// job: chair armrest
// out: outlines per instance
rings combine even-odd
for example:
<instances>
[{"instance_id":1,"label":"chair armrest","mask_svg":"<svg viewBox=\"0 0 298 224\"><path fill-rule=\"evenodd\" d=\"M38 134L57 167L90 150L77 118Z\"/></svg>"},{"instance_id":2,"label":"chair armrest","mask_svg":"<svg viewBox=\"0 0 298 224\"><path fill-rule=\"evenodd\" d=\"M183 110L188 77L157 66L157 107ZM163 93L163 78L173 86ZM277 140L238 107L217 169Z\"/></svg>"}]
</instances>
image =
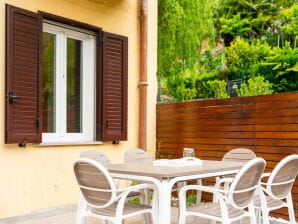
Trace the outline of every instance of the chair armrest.
<instances>
[{"instance_id":1,"label":"chair armrest","mask_svg":"<svg viewBox=\"0 0 298 224\"><path fill-rule=\"evenodd\" d=\"M233 179L234 178L229 177L226 177L222 178L217 178L216 182L214 187L220 189L223 187L223 189L227 192L229 188L231 183L232 183Z\"/></svg>"},{"instance_id":2,"label":"chair armrest","mask_svg":"<svg viewBox=\"0 0 298 224\"><path fill-rule=\"evenodd\" d=\"M154 185L152 184L146 183L142 183L144 184L139 184L127 187L117 189L116 192L118 193L122 193L120 194L127 192L129 193L134 191L138 191L144 189L154 189Z\"/></svg>"},{"instance_id":3,"label":"chair armrest","mask_svg":"<svg viewBox=\"0 0 298 224\"><path fill-rule=\"evenodd\" d=\"M227 199L228 198L224 195L228 192L227 191L219 189L219 188L205 186L199 185L188 185L183 187L182 187L179 193L179 207L181 211L186 211L186 192L189 190L194 190L208 192L213 194L217 199L220 205L221 210L222 210L225 212L227 212L227 208L226 207L225 202Z\"/></svg>"},{"instance_id":4,"label":"chair armrest","mask_svg":"<svg viewBox=\"0 0 298 224\"><path fill-rule=\"evenodd\" d=\"M187 185L183 187L182 187L179 193L179 196L184 194L185 196L185 193L189 190L194 190L207 192L215 194L222 194L227 193L227 191L213 187L204 186L200 185Z\"/></svg>"},{"instance_id":5,"label":"chair armrest","mask_svg":"<svg viewBox=\"0 0 298 224\"><path fill-rule=\"evenodd\" d=\"M223 178L219 178L216 180L215 187L219 188L221 185L222 184L224 183L226 186L226 184L230 184L233 180L233 178L225 177Z\"/></svg>"},{"instance_id":6,"label":"chair armrest","mask_svg":"<svg viewBox=\"0 0 298 224\"><path fill-rule=\"evenodd\" d=\"M231 183L233 180L233 178L229 177L226 177L219 179L219 182L224 183Z\"/></svg>"},{"instance_id":7,"label":"chair armrest","mask_svg":"<svg viewBox=\"0 0 298 224\"><path fill-rule=\"evenodd\" d=\"M128 187L117 189L116 192L120 194L114 199L119 200L119 202L116 209L117 212L123 211L124 205L126 201L129 194L129 193L137 191L144 189L153 189L153 197L155 197L156 192L156 188L153 184L143 183L145 184L140 184Z\"/></svg>"}]
</instances>

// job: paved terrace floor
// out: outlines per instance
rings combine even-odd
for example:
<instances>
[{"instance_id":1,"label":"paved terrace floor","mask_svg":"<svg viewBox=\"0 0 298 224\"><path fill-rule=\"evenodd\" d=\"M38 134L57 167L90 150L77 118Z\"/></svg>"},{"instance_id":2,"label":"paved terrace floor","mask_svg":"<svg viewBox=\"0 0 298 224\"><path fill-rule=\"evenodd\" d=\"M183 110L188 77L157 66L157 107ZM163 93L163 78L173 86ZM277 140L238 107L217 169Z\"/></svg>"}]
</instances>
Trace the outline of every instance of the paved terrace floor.
<instances>
[{"instance_id":1,"label":"paved terrace floor","mask_svg":"<svg viewBox=\"0 0 298 224\"><path fill-rule=\"evenodd\" d=\"M28 220L17 221L10 220L10 222L8 218L8 221L3 220L2 222L0 219L0 224L75 224L75 219L76 213L75 209L72 209L72 211L66 211L61 214L49 214L48 216L44 215L42 216L44 217L34 217L28 218ZM141 217L133 217L135 218L127 219L124 224L142 224ZM177 224L178 211L178 207L172 207L172 224ZM98 219L88 218L86 224L99 224L101 223ZM200 224L209 224L210 222L211 221L200 219ZM194 222L191 217L187 220L187 224L193 224ZM249 220L247 219L243 219L245 220L242 220L241 224L249 224ZM272 222L272 224L278 224L279 222L274 221L276 222Z\"/></svg>"}]
</instances>

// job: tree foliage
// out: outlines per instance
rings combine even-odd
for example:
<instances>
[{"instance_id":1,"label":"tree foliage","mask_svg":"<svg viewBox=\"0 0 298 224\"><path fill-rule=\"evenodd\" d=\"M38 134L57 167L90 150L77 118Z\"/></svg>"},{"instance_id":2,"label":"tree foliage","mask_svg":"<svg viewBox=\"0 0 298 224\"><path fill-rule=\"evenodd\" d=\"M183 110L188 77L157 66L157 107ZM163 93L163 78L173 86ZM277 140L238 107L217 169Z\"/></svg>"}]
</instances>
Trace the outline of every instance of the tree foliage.
<instances>
[{"instance_id":1,"label":"tree foliage","mask_svg":"<svg viewBox=\"0 0 298 224\"><path fill-rule=\"evenodd\" d=\"M231 46L225 49L225 60L227 67L226 74L227 72L227 78L230 80L238 79L242 79L246 80L255 75L255 68L256 64L265 60L265 58L271 56L273 53L270 46L266 42L264 43L257 41L253 44L251 44L246 41L242 39L237 39L236 41L232 42Z\"/></svg>"},{"instance_id":2,"label":"tree foliage","mask_svg":"<svg viewBox=\"0 0 298 224\"><path fill-rule=\"evenodd\" d=\"M223 38L226 46L229 46L234 39L235 28L230 31L232 32L226 32L226 25L228 22L235 21L234 27L238 27L241 32L241 36L247 38L261 38L275 31L275 23L277 20L281 9L286 8L295 4L295 0L273 0L269 1L259 0L223 0L219 1L215 11L215 16L217 21L216 26L218 35ZM246 22L249 21L249 24Z\"/></svg>"},{"instance_id":3,"label":"tree foliage","mask_svg":"<svg viewBox=\"0 0 298 224\"><path fill-rule=\"evenodd\" d=\"M202 41L207 38L212 45L214 34L214 29L212 21L212 13L210 3L210 1L204 0L159 0L158 7L159 7L158 38L158 75L165 77L176 74L187 67L194 67L197 63L202 45Z\"/></svg>"},{"instance_id":4,"label":"tree foliage","mask_svg":"<svg viewBox=\"0 0 298 224\"><path fill-rule=\"evenodd\" d=\"M297 37L298 35L298 4L296 4L292 6L293 7L283 9L281 12L279 19L280 23L280 26L286 37L292 44L293 42L293 47L296 48L298 39Z\"/></svg>"},{"instance_id":5,"label":"tree foliage","mask_svg":"<svg viewBox=\"0 0 298 224\"><path fill-rule=\"evenodd\" d=\"M238 96L243 96L276 92L298 91L298 85L298 5L297 0L212 0L159 0L158 5L159 9L158 40L158 77L161 91L168 100L190 100L196 98L204 98L215 97L222 98L229 97L226 90L227 81L239 80L244 83L238 92Z\"/></svg>"},{"instance_id":6,"label":"tree foliage","mask_svg":"<svg viewBox=\"0 0 298 224\"><path fill-rule=\"evenodd\" d=\"M188 79L196 79L197 72L196 71L199 66L201 51L203 51L214 45L214 30L212 13L213 1L203 0L159 0L158 5L159 9L158 32L158 75L160 80L164 83L168 83L168 92L181 100L185 99L183 94L176 95L178 89L173 89L172 84L175 80L180 82L175 84L175 88L184 89L183 84L189 82ZM190 78L189 73L194 77ZM204 40L205 46L202 45Z\"/></svg>"},{"instance_id":7,"label":"tree foliage","mask_svg":"<svg viewBox=\"0 0 298 224\"><path fill-rule=\"evenodd\" d=\"M272 83L268 83L270 82L266 80L265 81L263 76L255 76L257 77L253 77L248 80L247 83L243 83L239 89L237 89L237 96L251 96L264 95L273 93Z\"/></svg>"},{"instance_id":8,"label":"tree foliage","mask_svg":"<svg viewBox=\"0 0 298 224\"><path fill-rule=\"evenodd\" d=\"M224 98L229 98L229 96L226 89L226 85L227 85L226 81L222 80L215 80L211 81L208 81L208 84L213 91L214 93L214 97L217 98L221 99Z\"/></svg>"},{"instance_id":9,"label":"tree foliage","mask_svg":"<svg viewBox=\"0 0 298 224\"><path fill-rule=\"evenodd\" d=\"M272 83L273 83L273 87L275 92L283 92L298 91L298 49L291 48L289 43L286 43L285 47L281 48L276 47L272 49L273 55L269 57L267 57L265 61L258 63L257 73L263 76Z\"/></svg>"}]
</instances>

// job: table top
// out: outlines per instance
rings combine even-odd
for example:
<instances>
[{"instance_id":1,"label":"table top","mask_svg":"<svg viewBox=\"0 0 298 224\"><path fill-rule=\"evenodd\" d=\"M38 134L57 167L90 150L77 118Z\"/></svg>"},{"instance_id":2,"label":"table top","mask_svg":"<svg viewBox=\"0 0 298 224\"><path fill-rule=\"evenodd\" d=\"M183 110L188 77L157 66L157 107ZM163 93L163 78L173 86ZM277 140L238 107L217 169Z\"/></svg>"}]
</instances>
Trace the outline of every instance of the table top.
<instances>
[{"instance_id":1,"label":"table top","mask_svg":"<svg viewBox=\"0 0 298 224\"><path fill-rule=\"evenodd\" d=\"M138 163L132 163L110 164L106 165L106 167L111 173L115 173L133 175L146 176L153 177L161 179L166 178L172 178L181 176L185 176L199 174L219 172L231 170L238 170L246 163L242 162L233 162L221 161L203 160L201 165L181 167L170 167L154 166L152 162Z\"/></svg>"}]
</instances>

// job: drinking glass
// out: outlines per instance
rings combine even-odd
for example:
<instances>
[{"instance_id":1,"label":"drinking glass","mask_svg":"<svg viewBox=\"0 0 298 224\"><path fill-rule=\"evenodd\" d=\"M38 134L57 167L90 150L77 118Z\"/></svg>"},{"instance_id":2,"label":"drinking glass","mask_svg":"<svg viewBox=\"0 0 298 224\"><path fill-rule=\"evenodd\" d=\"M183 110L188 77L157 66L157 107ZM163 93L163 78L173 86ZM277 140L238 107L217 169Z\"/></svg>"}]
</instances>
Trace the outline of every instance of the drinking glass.
<instances>
[{"instance_id":1,"label":"drinking glass","mask_svg":"<svg viewBox=\"0 0 298 224\"><path fill-rule=\"evenodd\" d=\"M192 148L183 148L183 157L194 157L194 149Z\"/></svg>"}]
</instances>

